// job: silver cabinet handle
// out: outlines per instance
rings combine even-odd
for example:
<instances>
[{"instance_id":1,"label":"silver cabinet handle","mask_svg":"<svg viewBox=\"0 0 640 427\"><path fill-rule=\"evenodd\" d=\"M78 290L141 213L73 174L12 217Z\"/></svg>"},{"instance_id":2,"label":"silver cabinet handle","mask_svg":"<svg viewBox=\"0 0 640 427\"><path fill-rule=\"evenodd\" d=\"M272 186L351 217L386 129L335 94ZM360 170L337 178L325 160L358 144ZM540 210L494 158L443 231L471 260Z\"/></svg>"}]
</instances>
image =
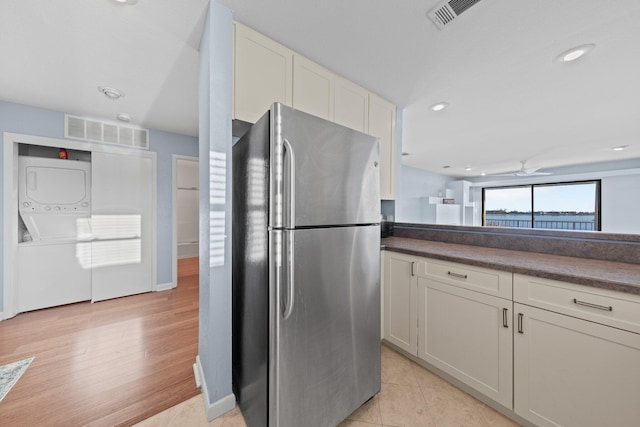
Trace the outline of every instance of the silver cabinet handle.
<instances>
[{"instance_id":1,"label":"silver cabinet handle","mask_svg":"<svg viewBox=\"0 0 640 427\"><path fill-rule=\"evenodd\" d=\"M504 328L508 328L508 310L507 308L503 308L502 310L503 318L503 326Z\"/></svg>"},{"instance_id":2,"label":"silver cabinet handle","mask_svg":"<svg viewBox=\"0 0 640 427\"><path fill-rule=\"evenodd\" d=\"M522 334L524 333L523 328L523 313L519 313L518 316L518 333Z\"/></svg>"},{"instance_id":3,"label":"silver cabinet handle","mask_svg":"<svg viewBox=\"0 0 640 427\"><path fill-rule=\"evenodd\" d=\"M465 274L461 274L449 271L446 273L450 276L458 278L467 279L467 275Z\"/></svg>"},{"instance_id":4,"label":"silver cabinet handle","mask_svg":"<svg viewBox=\"0 0 640 427\"><path fill-rule=\"evenodd\" d=\"M415 271L415 267L416 263L417 262L413 261L411 263L411 275L412 277L416 275Z\"/></svg>"},{"instance_id":5,"label":"silver cabinet handle","mask_svg":"<svg viewBox=\"0 0 640 427\"><path fill-rule=\"evenodd\" d=\"M606 311L612 311L614 307L610 306L605 306L591 303L578 300L574 297L573 301L575 304L588 307Z\"/></svg>"}]
</instances>

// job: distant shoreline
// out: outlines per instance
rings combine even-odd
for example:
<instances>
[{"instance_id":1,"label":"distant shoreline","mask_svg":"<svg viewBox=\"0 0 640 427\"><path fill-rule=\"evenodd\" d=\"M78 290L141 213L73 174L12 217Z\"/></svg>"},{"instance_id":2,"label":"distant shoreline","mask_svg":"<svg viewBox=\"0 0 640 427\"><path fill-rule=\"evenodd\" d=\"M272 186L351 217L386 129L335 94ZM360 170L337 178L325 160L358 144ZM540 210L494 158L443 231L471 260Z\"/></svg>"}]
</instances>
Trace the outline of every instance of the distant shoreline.
<instances>
[{"instance_id":1,"label":"distant shoreline","mask_svg":"<svg viewBox=\"0 0 640 427\"><path fill-rule=\"evenodd\" d=\"M594 216L596 212L586 212L564 211L534 211L533 213L534 215L557 216ZM486 211L486 215L522 215L531 216L531 212L507 211L500 210L498 211Z\"/></svg>"}]
</instances>

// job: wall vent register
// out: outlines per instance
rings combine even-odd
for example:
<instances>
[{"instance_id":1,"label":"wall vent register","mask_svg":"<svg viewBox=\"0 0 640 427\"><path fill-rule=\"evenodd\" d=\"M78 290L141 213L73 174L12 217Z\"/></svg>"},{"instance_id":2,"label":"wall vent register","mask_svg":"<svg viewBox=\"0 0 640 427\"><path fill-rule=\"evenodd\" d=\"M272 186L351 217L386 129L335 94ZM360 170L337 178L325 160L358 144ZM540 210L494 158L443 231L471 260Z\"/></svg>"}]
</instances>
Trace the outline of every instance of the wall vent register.
<instances>
[{"instance_id":1,"label":"wall vent register","mask_svg":"<svg viewBox=\"0 0 640 427\"><path fill-rule=\"evenodd\" d=\"M88 141L106 143L145 149L149 149L149 130L133 126L127 126L106 121L101 121L65 114L64 126L66 138L78 139Z\"/></svg>"}]
</instances>

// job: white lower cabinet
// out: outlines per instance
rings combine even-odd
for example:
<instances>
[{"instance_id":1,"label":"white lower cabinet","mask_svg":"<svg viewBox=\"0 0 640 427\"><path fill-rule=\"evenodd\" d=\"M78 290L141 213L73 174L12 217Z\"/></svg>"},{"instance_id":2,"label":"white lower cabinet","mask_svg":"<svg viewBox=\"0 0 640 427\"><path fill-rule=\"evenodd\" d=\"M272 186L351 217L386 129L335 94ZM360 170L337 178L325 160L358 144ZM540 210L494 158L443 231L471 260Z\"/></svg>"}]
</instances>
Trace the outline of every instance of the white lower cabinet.
<instances>
[{"instance_id":1,"label":"white lower cabinet","mask_svg":"<svg viewBox=\"0 0 640 427\"><path fill-rule=\"evenodd\" d=\"M640 425L640 296L631 294L424 258L384 251L384 277L383 281L384 339L481 393L536 426L591 427L630 427Z\"/></svg>"},{"instance_id":2,"label":"white lower cabinet","mask_svg":"<svg viewBox=\"0 0 640 427\"><path fill-rule=\"evenodd\" d=\"M416 271L420 258L392 252L385 251L383 255L384 263L384 282L383 286L384 312L383 338L405 351L413 355L417 355L417 280Z\"/></svg>"},{"instance_id":3,"label":"white lower cabinet","mask_svg":"<svg viewBox=\"0 0 640 427\"><path fill-rule=\"evenodd\" d=\"M639 425L640 419L640 334L619 328L637 329L638 311L629 309L640 302L638 296L548 280L516 275L514 299L528 304L514 303L516 329L514 336L514 409L517 414L539 426L593 427L608 426L622 427ZM531 303L546 308L531 307Z\"/></svg>"},{"instance_id":4,"label":"white lower cabinet","mask_svg":"<svg viewBox=\"0 0 640 427\"><path fill-rule=\"evenodd\" d=\"M507 408L512 408L513 389L512 384L513 361L512 354L512 301L446 284L429 278L418 277L418 335L418 356L422 359L489 397Z\"/></svg>"}]
</instances>

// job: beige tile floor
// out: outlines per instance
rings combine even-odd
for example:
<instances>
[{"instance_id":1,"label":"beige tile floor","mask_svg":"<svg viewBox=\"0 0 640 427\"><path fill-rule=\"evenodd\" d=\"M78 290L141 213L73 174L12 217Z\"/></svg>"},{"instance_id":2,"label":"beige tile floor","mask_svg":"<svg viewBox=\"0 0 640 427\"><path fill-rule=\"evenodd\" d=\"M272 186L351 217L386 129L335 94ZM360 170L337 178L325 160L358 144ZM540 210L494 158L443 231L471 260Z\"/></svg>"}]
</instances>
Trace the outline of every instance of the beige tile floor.
<instances>
[{"instance_id":1,"label":"beige tile floor","mask_svg":"<svg viewBox=\"0 0 640 427\"><path fill-rule=\"evenodd\" d=\"M474 398L460 390L388 347L382 346L382 383L381 392L351 415L338 427L373 427L377 426L394 427L510 427L518 425ZM201 396L197 396L191 399L139 423L135 427L246 427L241 414L237 408L211 422L207 422Z\"/></svg>"}]
</instances>

